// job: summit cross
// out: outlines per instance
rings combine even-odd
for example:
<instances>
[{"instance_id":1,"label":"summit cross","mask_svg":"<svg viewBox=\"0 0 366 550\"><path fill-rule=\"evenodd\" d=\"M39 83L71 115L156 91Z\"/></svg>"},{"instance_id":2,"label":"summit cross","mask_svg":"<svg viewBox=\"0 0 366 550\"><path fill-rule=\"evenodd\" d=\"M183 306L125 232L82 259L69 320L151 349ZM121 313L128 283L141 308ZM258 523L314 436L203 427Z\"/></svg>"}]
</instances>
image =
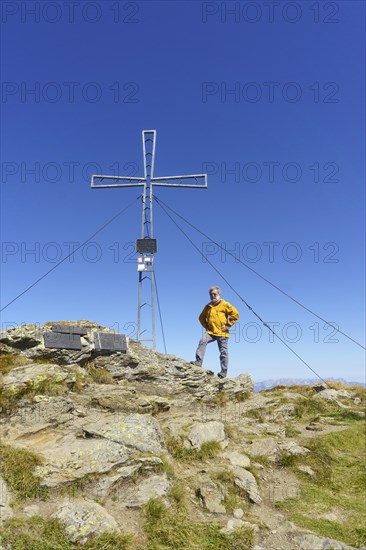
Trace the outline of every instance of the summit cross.
<instances>
[{"instance_id":1,"label":"summit cross","mask_svg":"<svg viewBox=\"0 0 366 550\"><path fill-rule=\"evenodd\" d=\"M153 239L153 187L207 188L207 174L199 174L175 176L154 177L155 147L156 149L156 130L142 130L144 172L144 177L113 176L107 175L93 175L91 181L91 188L94 189L118 187L143 187L142 202L141 239ZM137 340L141 342L146 341L152 342L153 349L156 348L155 315L154 297L155 281L153 262L153 258L154 252L147 254L151 259L149 266L150 267L143 271L139 270L138 295L138 317ZM146 330L141 331L141 311L144 305L150 305L152 313L151 320L151 338L141 338L141 336ZM151 280L150 303L146 302L142 303L142 286L145 279ZM151 273L151 277L142 274L146 271ZM143 258L147 256L145 253Z\"/></svg>"}]
</instances>

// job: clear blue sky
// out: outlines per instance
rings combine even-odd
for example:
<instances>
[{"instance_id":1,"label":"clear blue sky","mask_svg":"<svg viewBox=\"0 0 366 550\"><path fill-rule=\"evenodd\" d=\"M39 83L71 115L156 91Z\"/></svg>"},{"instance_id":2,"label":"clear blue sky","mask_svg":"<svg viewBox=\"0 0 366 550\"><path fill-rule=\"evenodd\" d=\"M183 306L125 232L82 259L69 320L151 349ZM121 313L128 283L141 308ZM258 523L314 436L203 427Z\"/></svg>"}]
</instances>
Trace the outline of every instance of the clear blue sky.
<instances>
[{"instance_id":1,"label":"clear blue sky","mask_svg":"<svg viewBox=\"0 0 366 550\"><path fill-rule=\"evenodd\" d=\"M209 172L208 190L156 189L156 195L266 278L364 345L365 207L365 57L365 3L360 1L268 3L264 2L104 2L2 2L2 305L6 304L69 253L72 243L81 243L139 194L139 189L90 190L90 176L101 169L103 173L143 176L141 130L157 129L155 176ZM214 283L223 287L223 297L238 307L241 317L230 343L230 375L246 371L256 380L284 377L308 378L314 375L280 342L271 342L269 333L156 205L153 213L159 249L154 261L168 352L192 360L201 331L197 317L208 299L207 288ZM140 235L140 203L136 204L40 283L2 312L2 325L77 319L89 319L132 335L137 318L137 268L132 244ZM187 226L183 227L235 289L266 322L270 322L290 346L322 376L364 379L364 351L311 315L215 247L207 248L207 240ZM206 366L218 371L218 353L213 344L208 348ZM164 351L158 318L158 350Z\"/></svg>"}]
</instances>

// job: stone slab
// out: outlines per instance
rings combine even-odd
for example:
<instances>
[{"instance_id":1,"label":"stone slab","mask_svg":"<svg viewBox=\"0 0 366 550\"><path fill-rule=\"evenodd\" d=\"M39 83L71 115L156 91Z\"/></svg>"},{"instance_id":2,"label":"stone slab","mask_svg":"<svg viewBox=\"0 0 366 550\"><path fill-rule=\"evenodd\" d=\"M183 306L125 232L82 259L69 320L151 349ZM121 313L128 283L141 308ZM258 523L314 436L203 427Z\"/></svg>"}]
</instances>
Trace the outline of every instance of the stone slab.
<instances>
[{"instance_id":1,"label":"stone slab","mask_svg":"<svg viewBox=\"0 0 366 550\"><path fill-rule=\"evenodd\" d=\"M96 350L109 350L127 352L127 342L125 334L119 334L103 332L94 332L94 342Z\"/></svg>"},{"instance_id":2,"label":"stone slab","mask_svg":"<svg viewBox=\"0 0 366 550\"><path fill-rule=\"evenodd\" d=\"M72 349L81 350L82 348L81 340L80 335L76 334L65 333L49 332L45 332L44 335L44 344L46 348L67 349Z\"/></svg>"}]
</instances>

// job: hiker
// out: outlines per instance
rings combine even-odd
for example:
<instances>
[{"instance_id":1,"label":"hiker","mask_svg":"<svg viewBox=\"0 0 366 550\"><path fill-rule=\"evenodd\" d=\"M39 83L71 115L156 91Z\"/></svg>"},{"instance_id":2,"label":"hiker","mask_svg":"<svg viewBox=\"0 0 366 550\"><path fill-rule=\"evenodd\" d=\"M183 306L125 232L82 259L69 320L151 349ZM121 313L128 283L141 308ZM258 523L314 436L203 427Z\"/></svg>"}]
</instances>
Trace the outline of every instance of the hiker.
<instances>
[{"instance_id":1,"label":"hiker","mask_svg":"<svg viewBox=\"0 0 366 550\"><path fill-rule=\"evenodd\" d=\"M216 341L220 352L220 362L221 370L218 374L219 379L227 377L228 361L228 350L229 328L238 320L239 316L237 309L228 302L221 298L221 289L217 286L211 286L209 292L211 301L205 306L199 317L199 321L206 331L200 340L196 352L196 360L191 362L198 366L202 366L203 361L207 344Z\"/></svg>"}]
</instances>

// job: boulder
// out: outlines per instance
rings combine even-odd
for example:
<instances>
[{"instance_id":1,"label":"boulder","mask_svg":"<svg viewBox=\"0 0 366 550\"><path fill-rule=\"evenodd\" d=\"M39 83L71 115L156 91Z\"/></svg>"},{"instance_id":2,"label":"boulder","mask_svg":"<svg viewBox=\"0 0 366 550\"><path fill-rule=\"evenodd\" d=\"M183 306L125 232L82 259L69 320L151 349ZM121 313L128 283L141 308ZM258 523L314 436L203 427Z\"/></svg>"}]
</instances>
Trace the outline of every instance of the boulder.
<instances>
[{"instance_id":1,"label":"boulder","mask_svg":"<svg viewBox=\"0 0 366 550\"><path fill-rule=\"evenodd\" d=\"M125 506L130 507L128 508L140 507L148 502L151 498L166 497L171 485L166 474L165 473L160 475L151 475L135 485L131 486L126 490L124 489L121 496L121 500Z\"/></svg>"},{"instance_id":2,"label":"boulder","mask_svg":"<svg viewBox=\"0 0 366 550\"><path fill-rule=\"evenodd\" d=\"M290 454L290 455L299 456L303 456L307 455L310 451L304 447L298 445L296 442L292 441L287 441L289 442L281 443L279 444L279 448L284 451Z\"/></svg>"},{"instance_id":3,"label":"boulder","mask_svg":"<svg viewBox=\"0 0 366 550\"><path fill-rule=\"evenodd\" d=\"M350 399L352 398L352 394L347 390L343 390L338 390L337 394L339 398L346 399Z\"/></svg>"},{"instance_id":4,"label":"boulder","mask_svg":"<svg viewBox=\"0 0 366 550\"><path fill-rule=\"evenodd\" d=\"M232 518L228 520L226 528L227 528L227 531L231 532L238 528L239 528L243 527L244 523L241 519L237 518Z\"/></svg>"},{"instance_id":5,"label":"boulder","mask_svg":"<svg viewBox=\"0 0 366 550\"><path fill-rule=\"evenodd\" d=\"M90 384L85 391L83 395L90 396L90 402L92 406L102 407L104 409L112 411L137 412L139 407L144 405L148 405L147 401L139 396L133 387L127 387L114 384Z\"/></svg>"},{"instance_id":6,"label":"boulder","mask_svg":"<svg viewBox=\"0 0 366 550\"><path fill-rule=\"evenodd\" d=\"M328 389L328 385L326 383L322 383L316 384L312 386L314 390L318 393Z\"/></svg>"},{"instance_id":7,"label":"boulder","mask_svg":"<svg viewBox=\"0 0 366 550\"><path fill-rule=\"evenodd\" d=\"M217 421L212 421L205 423L199 423L195 424L191 427L187 437L192 446L199 449L203 443L211 441L223 442L225 440L225 436L224 423Z\"/></svg>"},{"instance_id":8,"label":"boulder","mask_svg":"<svg viewBox=\"0 0 366 550\"><path fill-rule=\"evenodd\" d=\"M251 444L244 449L250 454L254 456L266 456L271 459L275 457L278 447L277 440L274 438L261 438L257 439L254 439Z\"/></svg>"},{"instance_id":9,"label":"boulder","mask_svg":"<svg viewBox=\"0 0 366 550\"><path fill-rule=\"evenodd\" d=\"M223 456L228 459L233 466L238 466L244 468L248 468L250 465L250 459L246 455L236 451L232 451L234 452L226 452Z\"/></svg>"},{"instance_id":10,"label":"boulder","mask_svg":"<svg viewBox=\"0 0 366 550\"><path fill-rule=\"evenodd\" d=\"M82 478L89 474L99 474L108 472L120 464L127 462L128 458L126 447L114 441L103 439L89 439L77 438L71 434L60 439L56 437L56 439L52 442L48 439L45 444L44 450L40 450L40 444L38 447L38 451L44 459L44 464L40 465L35 468L35 474L40 476L41 480L41 484L50 487L56 487L62 484Z\"/></svg>"},{"instance_id":11,"label":"boulder","mask_svg":"<svg viewBox=\"0 0 366 550\"><path fill-rule=\"evenodd\" d=\"M160 453L165 452L164 439L158 421L150 415L140 414L125 415L121 413L117 415L112 415L104 414L102 418L94 422L88 422L84 424L82 428L85 435L94 437L107 439L136 450L143 452Z\"/></svg>"},{"instance_id":12,"label":"boulder","mask_svg":"<svg viewBox=\"0 0 366 550\"><path fill-rule=\"evenodd\" d=\"M235 485L245 491L251 501L258 504L262 502L262 498L261 498L256 480L252 473L245 469L238 466L232 469L234 476L235 476L234 481Z\"/></svg>"},{"instance_id":13,"label":"boulder","mask_svg":"<svg viewBox=\"0 0 366 550\"><path fill-rule=\"evenodd\" d=\"M309 466L305 465L298 465L297 467L301 472L306 473L311 476L314 476L315 474L314 470Z\"/></svg>"},{"instance_id":14,"label":"boulder","mask_svg":"<svg viewBox=\"0 0 366 550\"><path fill-rule=\"evenodd\" d=\"M341 408L346 409L347 409L347 406L339 401L339 398L343 398L344 400L345 396L343 395L339 396L339 391L333 389L327 389L318 393L313 397L316 399L324 399L330 401L331 401ZM339 390L342 392L343 392L343 390Z\"/></svg>"},{"instance_id":15,"label":"boulder","mask_svg":"<svg viewBox=\"0 0 366 550\"><path fill-rule=\"evenodd\" d=\"M318 398L329 400L333 401L337 399L338 395L338 391L333 389L325 389L317 393L315 397Z\"/></svg>"},{"instance_id":16,"label":"boulder","mask_svg":"<svg viewBox=\"0 0 366 550\"><path fill-rule=\"evenodd\" d=\"M139 395L134 387L111 384L93 384L88 387L83 394L91 396L91 404L94 406L99 406L107 410L114 411L145 413L154 413L169 410L170 406L168 399L158 396L145 395L143 396Z\"/></svg>"},{"instance_id":17,"label":"boulder","mask_svg":"<svg viewBox=\"0 0 366 550\"><path fill-rule=\"evenodd\" d=\"M209 479L205 479L199 486L196 490L196 495L201 499L202 503L207 510L212 513L219 514L225 514L226 512L225 506L222 503L224 496L223 492L219 490L215 484Z\"/></svg>"},{"instance_id":18,"label":"boulder","mask_svg":"<svg viewBox=\"0 0 366 550\"><path fill-rule=\"evenodd\" d=\"M0 343L18 351L21 351L41 345L43 340L43 331L38 324L29 324L27 325L21 325L9 328L0 332Z\"/></svg>"},{"instance_id":19,"label":"boulder","mask_svg":"<svg viewBox=\"0 0 366 550\"><path fill-rule=\"evenodd\" d=\"M243 527L249 528L255 531L256 532L259 530L257 525L255 524L250 523L234 517L228 520L226 527L221 529L220 532L229 535L235 531L237 529L239 529Z\"/></svg>"},{"instance_id":20,"label":"boulder","mask_svg":"<svg viewBox=\"0 0 366 550\"><path fill-rule=\"evenodd\" d=\"M58 509L52 516L62 522L64 525L67 536L70 541L74 543L85 544L90 537L94 537L98 538L103 532L118 532L118 526L116 520L100 505L94 502L79 500L64 501Z\"/></svg>"},{"instance_id":21,"label":"boulder","mask_svg":"<svg viewBox=\"0 0 366 550\"><path fill-rule=\"evenodd\" d=\"M65 381L70 374L57 365L53 364L39 364L35 363L29 365L13 368L8 374L4 376L3 381L6 390L13 388L14 389L31 384L32 386L36 386L45 380L50 380L59 383Z\"/></svg>"},{"instance_id":22,"label":"boulder","mask_svg":"<svg viewBox=\"0 0 366 550\"><path fill-rule=\"evenodd\" d=\"M215 383L217 384L221 391L228 395L228 397L233 398L238 401L245 401L249 396L253 392L254 384L248 373L242 373L234 378L227 378L219 380L214 379Z\"/></svg>"}]
</instances>

